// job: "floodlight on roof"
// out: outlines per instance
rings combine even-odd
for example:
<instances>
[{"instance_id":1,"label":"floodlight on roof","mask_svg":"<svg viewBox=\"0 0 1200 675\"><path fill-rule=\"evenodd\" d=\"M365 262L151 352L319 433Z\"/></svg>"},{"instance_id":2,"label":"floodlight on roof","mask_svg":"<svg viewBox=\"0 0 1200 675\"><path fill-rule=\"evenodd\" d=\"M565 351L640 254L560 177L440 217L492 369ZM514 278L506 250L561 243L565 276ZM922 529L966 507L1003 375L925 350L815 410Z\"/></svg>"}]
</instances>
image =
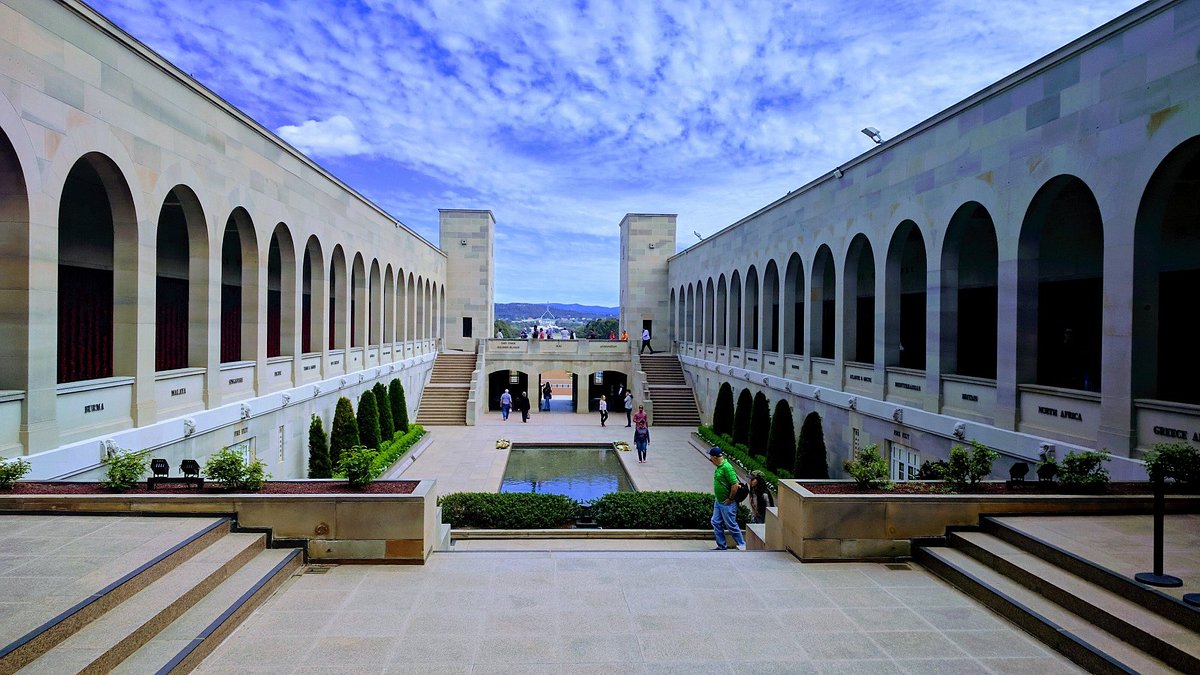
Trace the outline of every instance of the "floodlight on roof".
<instances>
[{"instance_id":1,"label":"floodlight on roof","mask_svg":"<svg viewBox=\"0 0 1200 675\"><path fill-rule=\"evenodd\" d=\"M866 127L861 130L862 133L872 139L877 144L881 144L883 140L879 130L873 127Z\"/></svg>"}]
</instances>

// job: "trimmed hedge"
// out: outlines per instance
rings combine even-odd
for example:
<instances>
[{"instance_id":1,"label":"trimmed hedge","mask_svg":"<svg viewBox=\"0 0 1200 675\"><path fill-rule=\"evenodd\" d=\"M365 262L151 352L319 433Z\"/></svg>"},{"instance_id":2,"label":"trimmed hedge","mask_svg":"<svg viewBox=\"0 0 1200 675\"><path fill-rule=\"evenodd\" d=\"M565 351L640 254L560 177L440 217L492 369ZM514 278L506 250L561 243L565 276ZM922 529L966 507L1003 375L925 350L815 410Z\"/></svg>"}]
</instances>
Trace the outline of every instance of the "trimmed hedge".
<instances>
[{"instance_id":1,"label":"trimmed hedge","mask_svg":"<svg viewBox=\"0 0 1200 675\"><path fill-rule=\"evenodd\" d=\"M422 426L413 424L407 433L395 436L392 441L386 441L381 444L383 446L374 456L371 467L371 480L376 479L395 463L424 436L426 432ZM346 473L339 468L338 472L334 474L335 478L347 478Z\"/></svg>"},{"instance_id":2,"label":"trimmed hedge","mask_svg":"<svg viewBox=\"0 0 1200 675\"><path fill-rule=\"evenodd\" d=\"M744 388L740 393L736 404L733 428L731 438L734 443L743 444L747 444L749 440L752 410L753 406L753 396L749 390Z\"/></svg>"},{"instance_id":3,"label":"trimmed hedge","mask_svg":"<svg viewBox=\"0 0 1200 675\"><path fill-rule=\"evenodd\" d=\"M652 491L648 492L618 492L606 494L595 501L592 508L592 515L600 527L607 529L710 529L713 510L714 496L710 493L671 491ZM737 520L743 527L749 519L750 511L743 503L738 509Z\"/></svg>"},{"instance_id":4,"label":"trimmed hedge","mask_svg":"<svg viewBox=\"0 0 1200 675\"><path fill-rule=\"evenodd\" d=\"M492 493L468 492L450 494L439 498L438 502L442 509L443 520L456 528L509 529L530 529L557 528L572 524L579 510L579 503L564 495L533 493Z\"/></svg>"},{"instance_id":5,"label":"trimmed hedge","mask_svg":"<svg viewBox=\"0 0 1200 675\"><path fill-rule=\"evenodd\" d=\"M732 387L728 382L723 382L720 386L714 408L712 427L718 434L732 435L733 431L734 411L734 403Z\"/></svg>"},{"instance_id":6,"label":"trimmed hedge","mask_svg":"<svg viewBox=\"0 0 1200 675\"><path fill-rule=\"evenodd\" d=\"M381 439L392 439L396 431L392 414L390 400L386 386L381 382L377 381L372 388L375 399L379 417L379 426Z\"/></svg>"},{"instance_id":7,"label":"trimmed hedge","mask_svg":"<svg viewBox=\"0 0 1200 675\"><path fill-rule=\"evenodd\" d=\"M361 445L373 450L379 450L383 443L379 421L378 406L372 389L366 389L360 396L357 412L357 422Z\"/></svg>"},{"instance_id":8,"label":"trimmed hedge","mask_svg":"<svg viewBox=\"0 0 1200 675\"><path fill-rule=\"evenodd\" d=\"M756 454L767 454L771 420L771 412L769 400L763 392L758 392L753 399L751 419L747 446Z\"/></svg>"},{"instance_id":9,"label":"trimmed hedge","mask_svg":"<svg viewBox=\"0 0 1200 675\"><path fill-rule=\"evenodd\" d=\"M797 442L796 461L794 473L797 478L808 479L829 479L827 455L823 432L821 417L815 411L808 413L803 422L799 438Z\"/></svg>"},{"instance_id":10,"label":"trimmed hedge","mask_svg":"<svg viewBox=\"0 0 1200 675\"><path fill-rule=\"evenodd\" d=\"M786 399L779 399L772 415L766 449L767 465L774 470L783 469L790 469L795 465L796 441L795 430L791 407Z\"/></svg>"},{"instance_id":11,"label":"trimmed hedge","mask_svg":"<svg viewBox=\"0 0 1200 675\"><path fill-rule=\"evenodd\" d=\"M759 471L774 494L777 490L780 478L791 478L790 474L785 471L773 472L766 465L762 456L751 456L748 448L742 444L735 444L728 436L715 434L710 427L703 426L697 427L697 432L707 443L721 448L726 456L734 463L743 468L746 472Z\"/></svg>"}]
</instances>

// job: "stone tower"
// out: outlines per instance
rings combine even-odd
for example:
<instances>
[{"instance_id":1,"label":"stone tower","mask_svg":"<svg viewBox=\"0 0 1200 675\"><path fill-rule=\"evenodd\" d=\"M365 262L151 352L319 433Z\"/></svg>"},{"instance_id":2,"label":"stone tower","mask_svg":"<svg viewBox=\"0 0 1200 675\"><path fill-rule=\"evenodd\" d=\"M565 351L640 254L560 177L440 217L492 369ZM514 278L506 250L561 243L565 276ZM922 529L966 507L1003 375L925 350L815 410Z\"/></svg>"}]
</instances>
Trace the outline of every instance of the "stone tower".
<instances>
[{"instance_id":1,"label":"stone tower","mask_svg":"<svg viewBox=\"0 0 1200 675\"><path fill-rule=\"evenodd\" d=\"M440 209L440 246L447 256L444 343L446 349L474 351L477 338L490 338L494 331L494 243L495 221L491 210L470 210Z\"/></svg>"},{"instance_id":2,"label":"stone tower","mask_svg":"<svg viewBox=\"0 0 1200 675\"><path fill-rule=\"evenodd\" d=\"M629 332L631 341L640 347L640 336L643 328L650 328L654 350L668 351L670 347L668 341L670 316L668 272L668 259L675 254L676 240L676 214L626 214L620 224L621 259L620 266L620 326Z\"/></svg>"}]
</instances>

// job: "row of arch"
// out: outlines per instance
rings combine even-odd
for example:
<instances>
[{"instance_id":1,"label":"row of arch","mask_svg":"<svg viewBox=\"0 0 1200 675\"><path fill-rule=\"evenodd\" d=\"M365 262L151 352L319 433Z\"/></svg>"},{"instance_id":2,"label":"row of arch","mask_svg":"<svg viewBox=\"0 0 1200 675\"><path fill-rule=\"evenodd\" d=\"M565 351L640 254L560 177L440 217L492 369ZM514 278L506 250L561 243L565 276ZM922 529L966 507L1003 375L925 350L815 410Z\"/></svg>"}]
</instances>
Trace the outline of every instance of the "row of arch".
<instances>
[{"instance_id":1,"label":"row of arch","mask_svg":"<svg viewBox=\"0 0 1200 675\"><path fill-rule=\"evenodd\" d=\"M838 257L830 243L819 243L807 260L798 252L676 286L670 293L673 338L684 342L920 370L936 355L941 373L995 380L999 355L997 340L1000 303L1015 302L1017 320L1016 371L1019 382L1100 393L1103 387L1105 226L1093 190L1078 176L1059 175L1043 183L1025 210L1015 251L1016 297L1001 297L1001 266L996 225L987 207L973 200L960 205L946 225L941 250L932 250L920 224L908 219L894 227L880 260L868 235L857 233ZM1200 356L1190 342L1198 323L1196 291L1200 281L1200 136L1179 144L1157 167L1142 195L1136 220L1133 281L1135 304L1133 351L1135 397L1200 404Z\"/></svg>"}]
</instances>

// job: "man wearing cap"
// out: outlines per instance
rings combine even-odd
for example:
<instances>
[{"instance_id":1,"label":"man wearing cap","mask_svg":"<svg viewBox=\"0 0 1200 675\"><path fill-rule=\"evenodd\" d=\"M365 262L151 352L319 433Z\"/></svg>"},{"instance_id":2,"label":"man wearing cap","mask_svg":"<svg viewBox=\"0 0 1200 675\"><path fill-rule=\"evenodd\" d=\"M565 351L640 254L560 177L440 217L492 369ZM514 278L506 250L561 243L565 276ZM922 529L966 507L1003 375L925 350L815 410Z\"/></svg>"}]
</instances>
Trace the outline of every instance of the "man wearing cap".
<instances>
[{"instance_id":1,"label":"man wearing cap","mask_svg":"<svg viewBox=\"0 0 1200 675\"><path fill-rule=\"evenodd\" d=\"M735 471L719 447L712 447L709 451L710 460L716 468L714 472L714 509L711 521L717 545L715 550L727 550L727 542L724 530L728 529L733 535L738 550L745 550L745 541L736 519L738 503L735 499L738 481Z\"/></svg>"}]
</instances>

